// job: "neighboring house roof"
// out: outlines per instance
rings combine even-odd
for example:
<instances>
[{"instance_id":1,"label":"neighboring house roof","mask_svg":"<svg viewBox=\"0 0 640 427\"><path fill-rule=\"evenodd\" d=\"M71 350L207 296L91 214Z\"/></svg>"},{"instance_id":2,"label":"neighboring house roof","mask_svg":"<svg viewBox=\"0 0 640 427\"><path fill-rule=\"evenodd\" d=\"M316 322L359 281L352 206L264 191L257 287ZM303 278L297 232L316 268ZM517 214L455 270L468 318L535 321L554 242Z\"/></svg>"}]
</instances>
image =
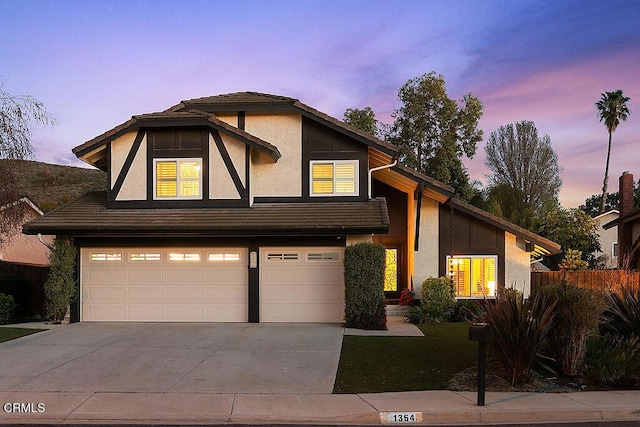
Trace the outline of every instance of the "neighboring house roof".
<instances>
[{"instance_id":1,"label":"neighboring house roof","mask_svg":"<svg viewBox=\"0 0 640 427\"><path fill-rule=\"evenodd\" d=\"M533 244L534 248L533 252L537 255L552 255L560 252L561 246L554 242L516 225L504 219L489 213L472 205L457 199L453 198L446 203L454 209L455 209L477 218L498 228L508 232Z\"/></svg>"},{"instance_id":2,"label":"neighboring house roof","mask_svg":"<svg viewBox=\"0 0 640 427\"><path fill-rule=\"evenodd\" d=\"M4 210L17 205L21 203L25 203L40 215L43 215L43 213L31 200L26 197L23 197L18 200L12 203L2 206L0 206L0 212Z\"/></svg>"},{"instance_id":3,"label":"neighboring house roof","mask_svg":"<svg viewBox=\"0 0 640 427\"><path fill-rule=\"evenodd\" d=\"M213 208L145 209L106 209L106 192L93 192L25 225L22 231L27 234L50 233L77 235L103 235L116 233L124 235L157 235L161 236L178 235L280 235L285 232L302 235L309 233L318 234L355 233L383 233L388 230L389 220L385 198L379 198L364 202L263 203L249 208Z\"/></svg>"},{"instance_id":4,"label":"neighboring house roof","mask_svg":"<svg viewBox=\"0 0 640 427\"><path fill-rule=\"evenodd\" d=\"M142 128L149 127L204 126L212 128L234 137L247 144L269 155L276 161L282 156L277 147L242 130L228 124L216 118L214 114L193 110L192 111L170 112L172 111L136 115L126 122L106 132L99 136L76 147L72 151L76 156L104 171L107 169L105 147L108 142L132 131Z\"/></svg>"},{"instance_id":5,"label":"neighboring house roof","mask_svg":"<svg viewBox=\"0 0 640 427\"><path fill-rule=\"evenodd\" d=\"M640 219L640 211L635 211L607 223L602 226L605 230L612 228L620 224L625 223L634 222Z\"/></svg>"},{"instance_id":6,"label":"neighboring house roof","mask_svg":"<svg viewBox=\"0 0 640 427\"><path fill-rule=\"evenodd\" d=\"M599 220L604 217L611 215L619 215L619 211L616 209L612 209L608 211L600 214L592 218L595 220Z\"/></svg>"}]
</instances>

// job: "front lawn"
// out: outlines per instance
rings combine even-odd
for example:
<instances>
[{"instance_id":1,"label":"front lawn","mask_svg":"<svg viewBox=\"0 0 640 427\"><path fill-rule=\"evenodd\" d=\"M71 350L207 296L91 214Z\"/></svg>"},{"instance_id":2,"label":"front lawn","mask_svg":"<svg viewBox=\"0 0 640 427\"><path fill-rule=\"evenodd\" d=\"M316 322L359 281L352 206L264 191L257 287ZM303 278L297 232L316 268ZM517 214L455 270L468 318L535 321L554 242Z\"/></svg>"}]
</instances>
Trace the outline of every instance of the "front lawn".
<instances>
[{"instance_id":1,"label":"front lawn","mask_svg":"<svg viewBox=\"0 0 640 427\"><path fill-rule=\"evenodd\" d=\"M361 393L443 389L445 382L458 372L470 367L477 358L477 343L468 339L469 324L465 322L456 323L431 323L419 326L426 337L395 337L347 336L343 338L341 357L334 387L334 393Z\"/></svg>"},{"instance_id":2,"label":"front lawn","mask_svg":"<svg viewBox=\"0 0 640 427\"><path fill-rule=\"evenodd\" d=\"M0 327L0 342L8 341L28 335L43 331L45 329L34 329L20 328L4 327Z\"/></svg>"}]
</instances>

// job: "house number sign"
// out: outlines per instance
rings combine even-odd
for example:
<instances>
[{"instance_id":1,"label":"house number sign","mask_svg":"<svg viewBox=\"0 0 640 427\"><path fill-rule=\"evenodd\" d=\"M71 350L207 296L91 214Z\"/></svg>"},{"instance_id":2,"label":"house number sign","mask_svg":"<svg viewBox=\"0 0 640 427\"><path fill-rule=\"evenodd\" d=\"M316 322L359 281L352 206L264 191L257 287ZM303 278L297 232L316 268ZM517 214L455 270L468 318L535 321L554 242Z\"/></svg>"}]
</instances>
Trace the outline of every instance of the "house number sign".
<instances>
[{"instance_id":1,"label":"house number sign","mask_svg":"<svg viewBox=\"0 0 640 427\"><path fill-rule=\"evenodd\" d=\"M404 424L417 423L422 422L422 412L384 412L380 414L381 422L384 424Z\"/></svg>"}]
</instances>

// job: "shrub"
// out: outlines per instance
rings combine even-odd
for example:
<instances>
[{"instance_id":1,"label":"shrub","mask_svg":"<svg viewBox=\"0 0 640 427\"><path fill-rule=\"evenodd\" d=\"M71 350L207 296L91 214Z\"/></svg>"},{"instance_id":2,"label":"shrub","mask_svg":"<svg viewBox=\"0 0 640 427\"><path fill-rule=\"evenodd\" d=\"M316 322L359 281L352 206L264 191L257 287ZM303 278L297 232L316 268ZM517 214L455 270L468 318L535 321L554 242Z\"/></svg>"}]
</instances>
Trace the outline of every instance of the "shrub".
<instances>
[{"instance_id":1,"label":"shrub","mask_svg":"<svg viewBox=\"0 0 640 427\"><path fill-rule=\"evenodd\" d=\"M20 276L4 273L0 273L0 293L5 295L12 296L16 305L15 310L15 315L19 318L26 316L28 314L25 310L28 300L28 292L29 288L28 284L24 278Z\"/></svg>"},{"instance_id":2,"label":"shrub","mask_svg":"<svg viewBox=\"0 0 640 427\"><path fill-rule=\"evenodd\" d=\"M59 322L64 319L68 308L70 304L76 297L75 269L75 257L76 253L74 248L61 240L56 238L53 245L53 249L50 254L50 266L49 275L45 284L46 309L48 314L54 322Z\"/></svg>"},{"instance_id":3,"label":"shrub","mask_svg":"<svg viewBox=\"0 0 640 427\"><path fill-rule=\"evenodd\" d=\"M6 324L10 322L14 319L14 315L16 306L13 296L0 293L0 324Z\"/></svg>"},{"instance_id":4,"label":"shrub","mask_svg":"<svg viewBox=\"0 0 640 427\"><path fill-rule=\"evenodd\" d=\"M383 244L361 243L346 247L344 263L345 289L345 327L375 330L386 330L386 311L384 303L385 248Z\"/></svg>"},{"instance_id":5,"label":"shrub","mask_svg":"<svg viewBox=\"0 0 640 427\"><path fill-rule=\"evenodd\" d=\"M481 317L484 312L483 304L479 301L471 299L461 299L456 301L451 313L449 320L453 322L463 322L461 321L476 322Z\"/></svg>"},{"instance_id":6,"label":"shrub","mask_svg":"<svg viewBox=\"0 0 640 427\"><path fill-rule=\"evenodd\" d=\"M606 294L607 308L604 313L605 320L601 326L603 333L629 338L633 336L640 337L640 286L622 285L618 291L611 291Z\"/></svg>"},{"instance_id":7,"label":"shrub","mask_svg":"<svg viewBox=\"0 0 640 427\"><path fill-rule=\"evenodd\" d=\"M451 278L445 277L435 278L431 277L426 279L422 284L421 295L421 303L428 319L435 322L448 321L455 305L455 287Z\"/></svg>"},{"instance_id":8,"label":"shrub","mask_svg":"<svg viewBox=\"0 0 640 427\"><path fill-rule=\"evenodd\" d=\"M599 292L591 289L581 288L564 281L540 288L537 292L556 300L555 313L555 322L549 333L548 339L551 352L561 372L567 376L576 376L582 367L588 338L596 330L601 318L602 313L605 308L603 295Z\"/></svg>"},{"instance_id":9,"label":"shrub","mask_svg":"<svg viewBox=\"0 0 640 427\"><path fill-rule=\"evenodd\" d=\"M624 384L635 383L636 388L640 383L640 338L636 337L627 338L609 335L590 340L587 350L585 365L585 371L587 378L598 382L602 384Z\"/></svg>"},{"instance_id":10,"label":"shrub","mask_svg":"<svg viewBox=\"0 0 640 427\"><path fill-rule=\"evenodd\" d=\"M410 323L417 324L425 323L428 319L427 313L421 305L420 305L410 307L407 313L407 317Z\"/></svg>"},{"instance_id":11,"label":"shrub","mask_svg":"<svg viewBox=\"0 0 640 427\"><path fill-rule=\"evenodd\" d=\"M485 306L485 320L495 328L495 341L489 345L506 372L507 379L513 385L523 384L530 380L532 373L532 366L539 356L539 352L543 346L547 335L553 324L555 306L556 302L546 295L538 294L525 301L522 294L512 289L506 289L497 293L494 303L488 302Z\"/></svg>"}]
</instances>

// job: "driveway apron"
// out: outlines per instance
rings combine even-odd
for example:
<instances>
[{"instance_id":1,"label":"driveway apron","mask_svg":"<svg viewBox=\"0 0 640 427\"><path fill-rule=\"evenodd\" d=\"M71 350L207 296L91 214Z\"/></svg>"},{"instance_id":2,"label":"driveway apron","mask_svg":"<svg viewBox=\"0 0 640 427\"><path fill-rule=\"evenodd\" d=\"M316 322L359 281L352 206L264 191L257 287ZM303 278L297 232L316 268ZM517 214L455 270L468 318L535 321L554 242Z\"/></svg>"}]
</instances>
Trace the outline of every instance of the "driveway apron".
<instances>
[{"instance_id":1,"label":"driveway apron","mask_svg":"<svg viewBox=\"0 0 640 427\"><path fill-rule=\"evenodd\" d=\"M331 394L338 365L344 329L336 324L230 324L122 323L79 323L42 332L0 344L0 391L72 392L175 392L186 393Z\"/></svg>"}]
</instances>

